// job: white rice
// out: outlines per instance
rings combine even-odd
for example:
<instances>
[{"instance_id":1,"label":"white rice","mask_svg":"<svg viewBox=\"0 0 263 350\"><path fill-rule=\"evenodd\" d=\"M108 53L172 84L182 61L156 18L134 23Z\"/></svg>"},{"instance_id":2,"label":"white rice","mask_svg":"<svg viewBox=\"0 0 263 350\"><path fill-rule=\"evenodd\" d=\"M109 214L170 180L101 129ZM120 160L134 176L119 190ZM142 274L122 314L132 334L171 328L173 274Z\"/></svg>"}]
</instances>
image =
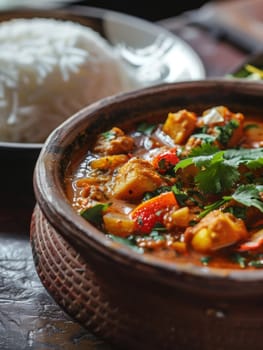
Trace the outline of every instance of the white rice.
<instances>
[{"instance_id":1,"label":"white rice","mask_svg":"<svg viewBox=\"0 0 263 350\"><path fill-rule=\"evenodd\" d=\"M19 142L43 142L50 132L58 125L81 108L99 99L122 91L126 91L132 88L133 84L119 57L110 45L101 35L90 28L73 22L50 19L33 18L35 19L16 19L0 23L0 141Z\"/></svg>"}]
</instances>

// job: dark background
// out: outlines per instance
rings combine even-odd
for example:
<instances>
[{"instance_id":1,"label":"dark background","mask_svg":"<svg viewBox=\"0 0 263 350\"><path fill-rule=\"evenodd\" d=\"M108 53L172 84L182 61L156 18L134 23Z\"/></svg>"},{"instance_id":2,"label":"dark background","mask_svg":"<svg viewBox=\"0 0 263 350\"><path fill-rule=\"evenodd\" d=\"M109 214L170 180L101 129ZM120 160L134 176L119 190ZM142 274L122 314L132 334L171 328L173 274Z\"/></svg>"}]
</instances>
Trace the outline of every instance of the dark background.
<instances>
[{"instance_id":1,"label":"dark background","mask_svg":"<svg viewBox=\"0 0 263 350\"><path fill-rule=\"evenodd\" d=\"M169 0L171 1L162 0L150 2L134 0L133 1L121 0L98 0L94 1L90 0L84 0L80 1L76 1L78 5L83 5L95 7L111 9L112 10L126 13L135 16L141 17L148 20L155 21L179 15L183 12L186 11L198 8L209 1L206 0Z\"/></svg>"}]
</instances>

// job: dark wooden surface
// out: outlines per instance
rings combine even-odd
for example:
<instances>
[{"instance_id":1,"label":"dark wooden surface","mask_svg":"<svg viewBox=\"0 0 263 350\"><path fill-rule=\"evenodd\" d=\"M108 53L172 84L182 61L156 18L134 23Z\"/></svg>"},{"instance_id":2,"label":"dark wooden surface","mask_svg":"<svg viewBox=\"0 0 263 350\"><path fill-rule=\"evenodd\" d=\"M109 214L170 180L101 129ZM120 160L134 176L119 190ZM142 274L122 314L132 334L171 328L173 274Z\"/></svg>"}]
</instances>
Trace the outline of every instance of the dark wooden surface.
<instances>
[{"instance_id":1,"label":"dark wooden surface","mask_svg":"<svg viewBox=\"0 0 263 350\"><path fill-rule=\"evenodd\" d=\"M27 175L27 185L24 185L22 176L23 170L14 163L14 169L17 173L16 179L6 180L4 186L1 187L0 216L0 350L39 350L43 349L58 350L84 349L89 350L109 350L110 346L95 337L69 318L56 304L44 288L35 271L29 239L29 231L31 215L35 202L31 182L31 170ZM229 72L247 57L250 53L221 38L219 38L212 32L193 24L187 23L180 17L164 20L159 23L175 33L189 43L196 51L204 63L208 77L223 76ZM18 190L14 185L14 181L21 184Z\"/></svg>"}]
</instances>

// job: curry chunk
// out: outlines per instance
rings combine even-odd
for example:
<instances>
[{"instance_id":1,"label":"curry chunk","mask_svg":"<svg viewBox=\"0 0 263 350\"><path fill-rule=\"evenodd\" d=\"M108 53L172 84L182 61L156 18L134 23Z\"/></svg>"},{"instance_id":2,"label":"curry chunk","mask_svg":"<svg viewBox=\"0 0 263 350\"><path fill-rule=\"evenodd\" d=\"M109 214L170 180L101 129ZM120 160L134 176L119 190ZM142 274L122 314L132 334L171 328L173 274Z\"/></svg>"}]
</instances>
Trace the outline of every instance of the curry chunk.
<instances>
[{"instance_id":1,"label":"curry chunk","mask_svg":"<svg viewBox=\"0 0 263 350\"><path fill-rule=\"evenodd\" d=\"M160 186L165 184L161 177L155 170L151 163L145 160L137 158L132 158L125 164L120 168L114 182L113 191L113 196L116 198L131 201L141 198L145 192L153 191Z\"/></svg>"},{"instance_id":2,"label":"curry chunk","mask_svg":"<svg viewBox=\"0 0 263 350\"><path fill-rule=\"evenodd\" d=\"M165 225L169 228L178 227L186 227L189 225L190 219L190 211L189 207L180 207L182 208L178 208L171 213L168 217L168 221Z\"/></svg>"},{"instance_id":3,"label":"curry chunk","mask_svg":"<svg viewBox=\"0 0 263 350\"><path fill-rule=\"evenodd\" d=\"M204 217L199 223L194 226L187 229L185 233L186 240L189 239L194 250L204 253L208 253L217 250L234 244L248 237L248 232L244 223L243 220L237 218L230 213L225 213L219 210L214 210Z\"/></svg>"},{"instance_id":4,"label":"curry chunk","mask_svg":"<svg viewBox=\"0 0 263 350\"><path fill-rule=\"evenodd\" d=\"M179 144L181 145L186 142L186 141L191 134L194 130L196 126L197 118L196 114L187 110L183 109L184 110L181 110L176 113L169 113L167 118L163 126L163 131L166 133L174 140L175 144Z\"/></svg>"},{"instance_id":5,"label":"curry chunk","mask_svg":"<svg viewBox=\"0 0 263 350\"><path fill-rule=\"evenodd\" d=\"M215 136L219 147L223 148L230 147L235 147L239 144L242 139L244 135L244 115L241 113L234 113L230 111L227 107L223 106L217 106L203 112L203 116L198 119L197 126L200 127L207 126L207 134Z\"/></svg>"},{"instance_id":6,"label":"curry chunk","mask_svg":"<svg viewBox=\"0 0 263 350\"><path fill-rule=\"evenodd\" d=\"M121 213L109 212L104 215L103 218L104 225L107 232L121 237L126 237L133 233L135 229L135 224L133 220L131 219L126 215Z\"/></svg>"},{"instance_id":7,"label":"curry chunk","mask_svg":"<svg viewBox=\"0 0 263 350\"><path fill-rule=\"evenodd\" d=\"M127 155L123 154L117 154L119 155L114 155L104 156L93 160L90 164L92 169L102 169L100 170L114 169L119 166L125 163L129 159Z\"/></svg>"},{"instance_id":8,"label":"curry chunk","mask_svg":"<svg viewBox=\"0 0 263 350\"><path fill-rule=\"evenodd\" d=\"M132 151L135 145L133 138L125 134L121 129L117 127L113 127L112 129L104 133L100 134L94 147L94 152L96 152L100 154L107 155L126 154Z\"/></svg>"}]
</instances>

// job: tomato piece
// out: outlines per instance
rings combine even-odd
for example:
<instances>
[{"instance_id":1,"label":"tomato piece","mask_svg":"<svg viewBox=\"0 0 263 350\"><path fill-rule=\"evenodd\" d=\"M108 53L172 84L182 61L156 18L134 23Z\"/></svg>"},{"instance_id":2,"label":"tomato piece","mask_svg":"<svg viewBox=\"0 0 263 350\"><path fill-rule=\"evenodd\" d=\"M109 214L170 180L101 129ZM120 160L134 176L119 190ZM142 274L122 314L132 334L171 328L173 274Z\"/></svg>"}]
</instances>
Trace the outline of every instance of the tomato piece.
<instances>
[{"instance_id":1,"label":"tomato piece","mask_svg":"<svg viewBox=\"0 0 263 350\"><path fill-rule=\"evenodd\" d=\"M134 209L131 214L132 219L135 220L135 226L136 230L146 234L150 233L157 223L163 224L164 215L173 208L179 208L177 201L173 192L169 191L161 194L148 200L143 202Z\"/></svg>"},{"instance_id":2,"label":"tomato piece","mask_svg":"<svg viewBox=\"0 0 263 350\"><path fill-rule=\"evenodd\" d=\"M153 160L153 165L156 170L160 173L165 173L175 166L179 161L179 159L177 155L177 151L176 148L172 148L172 149L166 151L156 156Z\"/></svg>"}]
</instances>

